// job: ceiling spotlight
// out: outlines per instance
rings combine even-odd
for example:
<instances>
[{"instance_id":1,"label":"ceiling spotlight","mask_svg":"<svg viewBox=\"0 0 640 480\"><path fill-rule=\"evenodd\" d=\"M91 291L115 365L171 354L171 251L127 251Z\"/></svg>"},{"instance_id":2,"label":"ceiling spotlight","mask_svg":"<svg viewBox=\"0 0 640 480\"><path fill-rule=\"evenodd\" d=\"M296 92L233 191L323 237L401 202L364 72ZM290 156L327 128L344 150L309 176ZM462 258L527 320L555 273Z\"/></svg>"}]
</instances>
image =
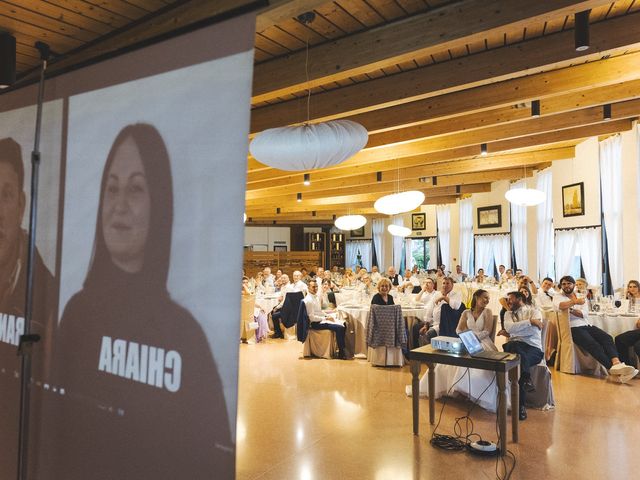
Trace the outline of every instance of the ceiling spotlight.
<instances>
[{"instance_id":1,"label":"ceiling spotlight","mask_svg":"<svg viewBox=\"0 0 640 480\"><path fill-rule=\"evenodd\" d=\"M533 100L531 103L531 116L534 117L539 117L540 115L540 100Z\"/></svg>"},{"instance_id":2,"label":"ceiling spotlight","mask_svg":"<svg viewBox=\"0 0 640 480\"><path fill-rule=\"evenodd\" d=\"M381 182L382 180L382 172L380 171L379 170L376 174L376 180L377 182Z\"/></svg>"},{"instance_id":3,"label":"ceiling spotlight","mask_svg":"<svg viewBox=\"0 0 640 480\"><path fill-rule=\"evenodd\" d=\"M316 217L316 213L318 213L316 211L312 211L312 217Z\"/></svg>"},{"instance_id":4,"label":"ceiling spotlight","mask_svg":"<svg viewBox=\"0 0 640 480\"><path fill-rule=\"evenodd\" d=\"M574 28L575 50L581 52L589 49L589 21L590 9L585 11L579 12L574 15Z\"/></svg>"},{"instance_id":5,"label":"ceiling spotlight","mask_svg":"<svg viewBox=\"0 0 640 480\"><path fill-rule=\"evenodd\" d=\"M302 200L302 193L297 193L297 198L296 196L297 202L301 202Z\"/></svg>"},{"instance_id":6,"label":"ceiling spotlight","mask_svg":"<svg viewBox=\"0 0 640 480\"><path fill-rule=\"evenodd\" d=\"M606 121L608 121L612 119L611 104L606 104L604 105L603 106L603 119Z\"/></svg>"},{"instance_id":7,"label":"ceiling spotlight","mask_svg":"<svg viewBox=\"0 0 640 480\"><path fill-rule=\"evenodd\" d=\"M303 185L308 186L311 184L310 179L310 175L309 173L305 173L303 179L304 177L303 184Z\"/></svg>"},{"instance_id":8,"label":"ceiling spotlight","mask_svg":"<svg viewBox=\"0 0 640 480\"><path fill-rule=\"evenodd\" d=\"M277 207L276 210L276 214L280 214L281 212L281 211L280 207Z\"/></svg>"},{"instance_id":9,"label":"ceiling spotlight","mask_svg":"<svg viewBox=\"0 0 640 480\"><path fill-rule=\"evenodd\" d=\"M0 88L4 88L8 87L14 83L16 79L16 38L5 32L0 34Z\"/></svg>"},{"instance_id":10,"label":"ceiling spotlight","mask_svg":"<svg viewBox=\"0 0 640 480\"><path fill-rule=\"evenodd\" d=\"M482 143L481 146L481 156L487 156L488 152L488 147L487 143Z\"/></svg>"}]
</instances>

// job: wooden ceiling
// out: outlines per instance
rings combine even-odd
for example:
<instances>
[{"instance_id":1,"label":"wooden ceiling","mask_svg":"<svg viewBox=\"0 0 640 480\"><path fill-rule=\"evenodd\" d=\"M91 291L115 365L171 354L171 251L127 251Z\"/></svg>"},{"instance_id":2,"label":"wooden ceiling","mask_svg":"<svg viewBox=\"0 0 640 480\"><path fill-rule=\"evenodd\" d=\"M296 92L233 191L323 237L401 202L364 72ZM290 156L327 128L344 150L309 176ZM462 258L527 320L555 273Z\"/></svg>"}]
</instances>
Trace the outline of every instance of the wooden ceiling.
<instances>
[{"instance_id":1,"label":"wooden ceiling","mask_svg":"<svg viewBox=\"0 0 640 480\"><path fill-rule=\"evenodd\" d=\"M462 195L487 191L492 181L518 179L557 160L574 157L574 146L586 137L608 135L629 129L640 112L640 0L597 1L463 0L273 0L260 11L257 23L251 133L307 121L307 88L311 89L309 122L347 117L364 125L370 133L368 146L349 161L328 169L296 173L274 170L249 157L246 213L254 222L328 222L332 216L350 212L372 213L373 200L400 187L424 190L428 204L454 202ZM0 2L0 28L14 33L18 43L18 69L23 80L31 77L38 61L34 41L45 40L59 56L50 67L55 71L212 16L255 3L249 0L17 0ZM590 10L590 49L579 53L574 49L574 13ZM308 10L317 14L311 24L305 25L295 18ZM540 100L541 116L533 119L530 109L532 100ZM603 120L604 104L612 104L612 120ZM488 143L489 156L479 156L481 143ZM303 173L311 173L311 186L302 186ZM300 191L303 201L295 201Z\"/></svg>"}]
</instances>

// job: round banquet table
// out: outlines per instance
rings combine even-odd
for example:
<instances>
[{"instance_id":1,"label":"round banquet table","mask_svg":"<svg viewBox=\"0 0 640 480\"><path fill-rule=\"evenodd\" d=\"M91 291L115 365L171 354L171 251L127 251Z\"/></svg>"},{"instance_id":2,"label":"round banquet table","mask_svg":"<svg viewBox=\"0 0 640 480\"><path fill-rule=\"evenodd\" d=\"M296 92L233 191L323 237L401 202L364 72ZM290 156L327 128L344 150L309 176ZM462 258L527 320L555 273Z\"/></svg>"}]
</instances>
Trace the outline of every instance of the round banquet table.
<instances>
[{"instance_id":1,"label":"round banquet table","mask_svg":"<svg viewBox=\"0 0 640 480\"><path fill-rule=\"evenodd\" d=\"M603 330L614 337L627 331L635 329L639 316L630 314L615 314L590 312L588 319L591 324Z\"/></svg>"},{"instance_id":2,"label":"round banquet table","mask_svg":"<svg viewBox=\"0 0 640 480\"><path fill-rule=\"evenodd\" d=\"M355 338L355 348L354 355L367 355L366 330L368 316L370 305L340 305L337 309L342 318L353 325ZM419 320L424 320L426 315L426 307L420 307L402 306L402 312L410 332L413 325Z\"/></svg>"},{"instance_id":3,"label":"round banquet table","mask_svg":"<svg viewBox=\"0 0 640 480\"><path fill-rule=\"evenodd\" d=\"M272 311L274 307L278 305L280 296L279 292L270 294L258 295L256 298L256 307L261 308L267 315Z\"/></svg>"}]
</instances>

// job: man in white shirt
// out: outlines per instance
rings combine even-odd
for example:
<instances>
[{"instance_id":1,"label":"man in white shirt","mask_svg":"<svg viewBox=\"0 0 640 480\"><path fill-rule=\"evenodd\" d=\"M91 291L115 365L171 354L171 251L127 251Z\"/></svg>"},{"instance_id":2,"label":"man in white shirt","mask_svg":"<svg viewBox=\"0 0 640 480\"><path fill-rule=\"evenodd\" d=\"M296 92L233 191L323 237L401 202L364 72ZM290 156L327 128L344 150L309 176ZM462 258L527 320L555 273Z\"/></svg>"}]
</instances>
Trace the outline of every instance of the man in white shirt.
<instances>
[{"instance_id":1,"label":"man in white shirt","mask_svg":"<svg viewBox=\"0 0 640 480\"><path fill-rule=\"evenodd\" d=\"M395 267L391 266L387 268L387 277L391 282L393 286L397 286L401 285L402 281L401 277L396 272Z\"/></svg>"},{"instance_id":2,"label":"man in white shirt","mask_svg":"<svg viewBox=\"0 0 640 480\"><path fill-rule=\"evenodd\" d=\"M462 298L460 293L453 290L454 281L449 277L445 277L442 286L442 290L437 293L430 304L431 306L427 308L427 321L431 326L428 330L426 324L419 330L419 344L422 346L430 343L431 339L439 335L440 329L440 324L442 309L445 304L449 306L456 313L462 304ZM458 313L458 321L461 314Z\"/></svg>"},{"instance_id":3,"label":"man in white shirt","mask_svg":"<svg viewBox=\"0 0 640 480\"><path fill-rule=\"evenodd\" d=\"M591 354L595 359L609 370L609 374L621 383L625 383L637 375L639 370L620 361L618 353L611 336L602 330L588 323L588 309L585 298L578 298L574 291L575 287L575 280L570 276L563 276L560 281L561 291L554 296L553 302L557 310L568 310L571 331L573 342Z\"/></svg>"},{"instance_id":4,"label":"man in white shirt","mask_svg":"<svg viewBox=\"0 0 640 480\"><path fill-rule=\"evenodd\" d=\"M423 284L420 292L416 294L415 301L418 302L422 302L429 311L433 312L433 300L438 293L435 289L435 282L428 277ZM413 325L411 333L412 333L411 339L412 341L411 348L417 348L419 345L420 330L427 325L427 321L418 321ZM426 327L424 331L426 333L427 329Z\"/></svg>"},{"instance_id":5,"label":"man in white shirt","mask_svg":"<svg viewBox=\"0 0 640 480\"><path fill-rule=\"evenodd\" d=\"M293 284L292 288L294 288L290 291L298 292L302 292L305 296L308 292L307 284L305 284L302 280L303 275L301 271L294 271L293 274Z\"/></svg>"},{"instance_id":6,"label":"man in white shirt","mask_svg":"<svg viewBox=\"0 0 640 480\"><path fill-rule=\"evenodd\" d=\"M497 280L501 283L507 280L507 278L505 270L505 266L501 264L498 268L498 276Z\"/></svg>"},{"instance_id":7,"label":"man in white shirt","mask_svg":"<svg viewBox=\"0 0 640 480\"><path fill-rule=\"evenodd\" d=\"M457 282L463 282L467 279L467 274L463 273L461 265L456 265L456 271L450 275Z\"/></svg>"},{"instance_id":8,"label":"man in white shirt","mask_svg":"<svg viewBox=\"0 0 640 480\"><path fill-rule=\"evenodd\" d=\"M371 279L375 285L376 284L377 284L382 277L378 270L378 267L374 265L372 268L371 273Z\"/></svg>"},{"instance_id":9,"label":"man in white shirt","mask_svg":"<svg viewBox=\"0 0 640 480\"><path fill-rule=\"evenodd\" d=\"M338 358L342 359L346 359L345 344L345 336L346 328L344 324L338 323L331 317L326 315L322 310L320 301L318 297L318 285L315 280L311 280L308 285L308 293L303 301L310 321L310 328L316 330L331 330L335 333L339 351Z\"/></svg>"},{"instance_id":10,"label":"man in white shirt","mask_svg":"<svg viewBox=\"0 0 640 480\"><path fill-rule=\"evenodd\" d=\"M402 292L412 293L414 287L419 287L420 283L419 279L414 275L412 273L410 269L406 269L400 285L397 289Z\"/></svg>"},{"instance_id":11,"label":"man in white shirt","mask_svg":"<svg viewBox=\"0 0 640 480\"><path fill-rule=\"evenodd\" d=\"M275 281L275 277L271 272L271 271L270 267L264 267L263 272L263 282L266 288L266 286L274 287Z\"/></svg>"},{"instance_id":12,"label":"man in white shirt","mask_svg":"<svg viewBox=\"0 0 640 480\"><path fill-rule=\"evenodd\" d=\"M536 365L542 360L543 356L541 341L541 331L544 326L540 311L535 307L524 304L524 295L518 291L508 293L509 310L504 314L504 329L501 333L509 338L508 342L503 345L503 351L520 355L520 369L519 388L520 392L519 405L519 419L524 421L527 417L525 405L526 393L536 390L531 381L530 368Z\"/></svg>"},{"instance_id":13,"label":"man in white shirt","mask_svg":"<svg viewBox=\"0 0 640 480\"><path fill-rule=\"evenodd\" d=\"M554 309L553 300L553 296L555 295L555 291L553 289L553 281L551 278L547 277L543 279L543 280L536 296L536 300L537 306L543 310L550 310Z\"/></svg>"}]
</instances>

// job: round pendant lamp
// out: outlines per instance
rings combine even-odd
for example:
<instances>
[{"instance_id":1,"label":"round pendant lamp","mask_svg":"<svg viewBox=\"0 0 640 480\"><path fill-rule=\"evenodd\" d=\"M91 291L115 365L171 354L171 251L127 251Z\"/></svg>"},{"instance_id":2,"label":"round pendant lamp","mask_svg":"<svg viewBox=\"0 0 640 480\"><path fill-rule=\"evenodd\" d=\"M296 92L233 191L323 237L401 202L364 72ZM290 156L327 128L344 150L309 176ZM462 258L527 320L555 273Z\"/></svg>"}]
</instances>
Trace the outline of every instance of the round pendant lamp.
<instances>
[{"instance_id":1,"label":"round pendant lamp","mask_svg":"<svg viewBox=\"0 0 640 480\"><path fill-rule=\"evenodd\" d=\"M425 196L423 192L417 191L407 191L388 195L379 198L374 204L375 210L383 214L390 215L394 215L411 211L419 207L425 201Z\"/></svg>"},{"instance_id":2,"label":"round pendant lamp","mask_svg":"<svg viewBox=\"0 0 640 480\"><path fill-rule=\"evenodd\" d=\"M243 213L243 221L245 224L247 220L247 216L246 213Z\"/></svg>"},{"instance_id":3,"label":"round pendant lamp","mask_svg":"<svg viewBox=\"0 0 640 480\"><path fill-rule=\"evenodd\" d=\"M359 215L346 215L336 218L334 225L341 230L354 230L360 228L365 225L367 221L366 217Z\"/></svg>"},{"instance_id":4,"label":"round pendant lamp","mask_svg":"<svg viewBox=\"0 0 640 480\"><path fill-rule=\"evenodd\" d=\"M348 159L364 148L368 140L368 132L361 124L348 120L337 120L320 123L268 129L257 135L250 144L250 152L255 159L266 165L280 170L291 171L310 170L324 168L338 164Z\"/></svg>"},{"instance_id":5,"label":"round pendant lamp","mask_svg":"<svg viewBox=\"0 0 640 480\"><path fill-rule=\"evenodd\" d=\"M392 235L394 236L405 237L410 235L411 234L411 230L410 228L399 225L392 224L387 227L388 232Z\"/></svg>"},{"instance_id":6,"label":"round pendant lamp","mask_svg":"<svg viewBox=\"0 0 640 480\"><path fill-rule=\"evenodd\" d=\"M505 198L512 204L520 206L534 206L543 203L545 200L545 193L537 189L525 188L514 188L509 190L505 194Z\"/></svg>"}]
</instances>

